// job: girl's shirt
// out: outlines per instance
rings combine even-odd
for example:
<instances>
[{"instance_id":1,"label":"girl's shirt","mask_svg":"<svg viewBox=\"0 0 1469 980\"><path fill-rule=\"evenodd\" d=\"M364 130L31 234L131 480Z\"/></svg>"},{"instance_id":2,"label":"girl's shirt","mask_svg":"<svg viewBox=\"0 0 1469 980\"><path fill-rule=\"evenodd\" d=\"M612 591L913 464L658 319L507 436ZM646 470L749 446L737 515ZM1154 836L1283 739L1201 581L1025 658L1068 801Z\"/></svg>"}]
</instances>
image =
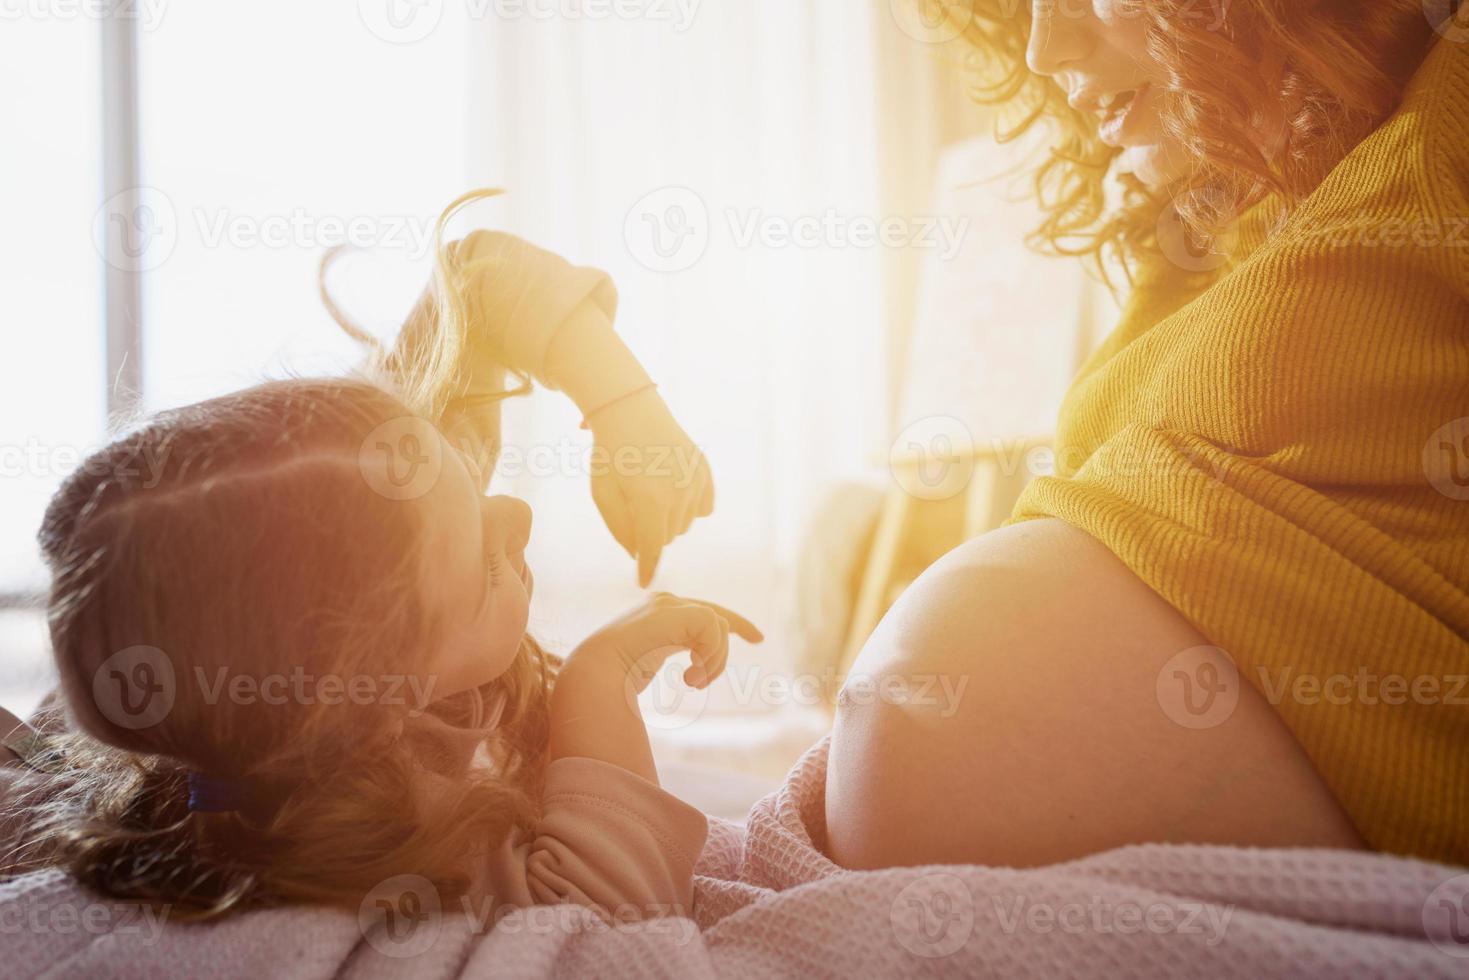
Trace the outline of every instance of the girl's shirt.
<instances>
[{"instance_id":1,"label":"girl's shirt","mask_svg":"<svg viewBox=\"0 0 1469 980\"><path fill-rule=\"evenodd\" d=\"M692 913L693 870L708 835L705 814L640 776L610 764L586 758L562 758L548 764L539 821L532 831L510 837L492 852L475 891L489 900L468 911L501 914L509 908L572 903L591 908L615 922ZM48 776L42 771L13 764L0 766L0 807L20 795L42 789ZM24 832L17 820L0 826L0 849L8 853L16 835ZM33 764L45 765L44 737L34 742ZM479 734L464 730L465 741L478 742Z\"/></svg>"}]
</instances>

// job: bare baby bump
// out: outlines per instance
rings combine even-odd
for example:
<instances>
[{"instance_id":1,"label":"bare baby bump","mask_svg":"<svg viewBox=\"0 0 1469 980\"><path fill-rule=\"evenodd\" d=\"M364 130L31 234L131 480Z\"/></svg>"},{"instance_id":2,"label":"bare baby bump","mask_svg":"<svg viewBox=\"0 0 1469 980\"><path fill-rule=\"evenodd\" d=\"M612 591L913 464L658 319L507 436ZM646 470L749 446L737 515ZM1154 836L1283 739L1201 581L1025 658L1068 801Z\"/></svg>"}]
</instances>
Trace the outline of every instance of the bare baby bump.
<instances>
[{"instance_id":1,"label":"bare baby bump","mask_svg":"<svg viewBox=\"0 0 1469 980\"><path fill-rule=\"evenodd\" d=\"M839 700L827 780L828 841L833 859L851 868L954 862L1028 866L1060 861L1130 843L1181 841L1269 845L1357 846L1360 841L1295 740L1261 695L1246 687L1229 719L1207 730L1190 729L1177 722L1157 697L1159 672L1178 654L1209 642L1094 538L1057 520L1011 525L958 547L923 574L894 605L866 645Z\"/></svg>"}]
</instances>

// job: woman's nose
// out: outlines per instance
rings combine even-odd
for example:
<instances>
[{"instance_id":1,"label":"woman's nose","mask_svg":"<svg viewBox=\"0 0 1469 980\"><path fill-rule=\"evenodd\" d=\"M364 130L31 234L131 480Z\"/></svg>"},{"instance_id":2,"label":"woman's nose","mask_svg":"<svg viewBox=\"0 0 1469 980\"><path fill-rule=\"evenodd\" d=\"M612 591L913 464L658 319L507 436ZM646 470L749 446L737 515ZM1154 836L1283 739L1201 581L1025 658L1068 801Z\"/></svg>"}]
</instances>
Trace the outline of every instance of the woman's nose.
<instances>
[{"instance_id":1,"label":"woman's nose","mask_svg":"<svg viewBox=\"0 0 1469 980\"><path fill-rule=\"evenodd\" d=\"M1090 52L1089 23L1091 16L1088 0L1033 0L1030 36L1026 54L1027 66L1037 75L1052 76L1084 58Z\"/></svg>"}]
</instances>

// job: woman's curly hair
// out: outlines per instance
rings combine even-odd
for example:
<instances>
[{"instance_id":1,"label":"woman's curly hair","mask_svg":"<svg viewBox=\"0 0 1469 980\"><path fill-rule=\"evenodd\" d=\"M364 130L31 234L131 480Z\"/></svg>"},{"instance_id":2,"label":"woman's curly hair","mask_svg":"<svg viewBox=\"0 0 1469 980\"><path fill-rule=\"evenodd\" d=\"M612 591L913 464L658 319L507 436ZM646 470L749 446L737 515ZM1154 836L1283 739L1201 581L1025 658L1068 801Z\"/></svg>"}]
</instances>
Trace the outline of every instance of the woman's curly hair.
<instances>
[{"instance_id":1,"label":"woman's curly hair","mask_svg":"<svg viewBox=\"0 0 1469 980\"><path fill-rule=\"evenodd\" d=\"M1435 35L1422 0L1115 0L1120 13L1145 19L1149 52L1167 74L1163 123L1188 157L1189 171L1173 188L1149 189L1125 176L1121 200L1108 198L1106 181L1119 151L1100 142L1096 118L1069 106L1065 91L1053 80L1032 72L1025 61L1033 11L1028 0L917 0L930 18L940 18L966 43L966 66L976 100L1001 107L997 136L1008 141L1043 123L1051 125L1050 153L1034 172L1034 191L1045 217L1030 237L1030 245L1050 254L1120 259L1128 269L1157 249L1157 226L1164 209L1172 207L1191 234L1205 239L1266 198L1275 197L1288 209L1303 199L1345 155L1393 111ZM1262 125L1262 107L1290 106L1279 135L1280 151L1269 156L1253 135Z\"/></svg>"}]
</instances>

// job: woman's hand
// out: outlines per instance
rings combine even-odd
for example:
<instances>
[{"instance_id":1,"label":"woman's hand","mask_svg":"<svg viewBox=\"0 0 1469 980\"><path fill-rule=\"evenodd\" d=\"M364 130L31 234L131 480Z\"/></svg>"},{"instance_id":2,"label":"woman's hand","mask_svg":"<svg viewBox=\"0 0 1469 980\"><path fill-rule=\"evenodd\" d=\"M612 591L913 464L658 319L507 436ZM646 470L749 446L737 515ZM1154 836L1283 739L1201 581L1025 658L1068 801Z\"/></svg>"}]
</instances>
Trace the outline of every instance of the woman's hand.
<instances>
[{"instance_id":1,"label":"woman's hand","mask_svg":"<svg viewBox=\"0 0 1469 980\"><path fill-rule=\"evenodd\" d=\"M613 537L638 561L639 585L645 588L651 582L663 548L688 530L695 518L711 515L714 504L714 485L707 459L674 418L656 391L648 387L592 413L587 420L594 434L595 448L591 478L592 497Z\"/></svg>"},{"instance_id":2,"label":"woman's hand","mask_svg":"<svg viewBox=\"0 0 1469 980\"><path fill-rule=\"evenodd\" d=\"M683 650L690 650L692 661L684 673L684 680L692 686L703 689L720 676L727 662L730 631L751 643L762 642L763 634L755 625L735 612L713 603L683 598L667 593L657 593L649 601L599 630L582 643L571 656L572 663L579 658L611 659L629 677L636 693L644 690L669 657Z\"/></svg>"}]
</instances>

